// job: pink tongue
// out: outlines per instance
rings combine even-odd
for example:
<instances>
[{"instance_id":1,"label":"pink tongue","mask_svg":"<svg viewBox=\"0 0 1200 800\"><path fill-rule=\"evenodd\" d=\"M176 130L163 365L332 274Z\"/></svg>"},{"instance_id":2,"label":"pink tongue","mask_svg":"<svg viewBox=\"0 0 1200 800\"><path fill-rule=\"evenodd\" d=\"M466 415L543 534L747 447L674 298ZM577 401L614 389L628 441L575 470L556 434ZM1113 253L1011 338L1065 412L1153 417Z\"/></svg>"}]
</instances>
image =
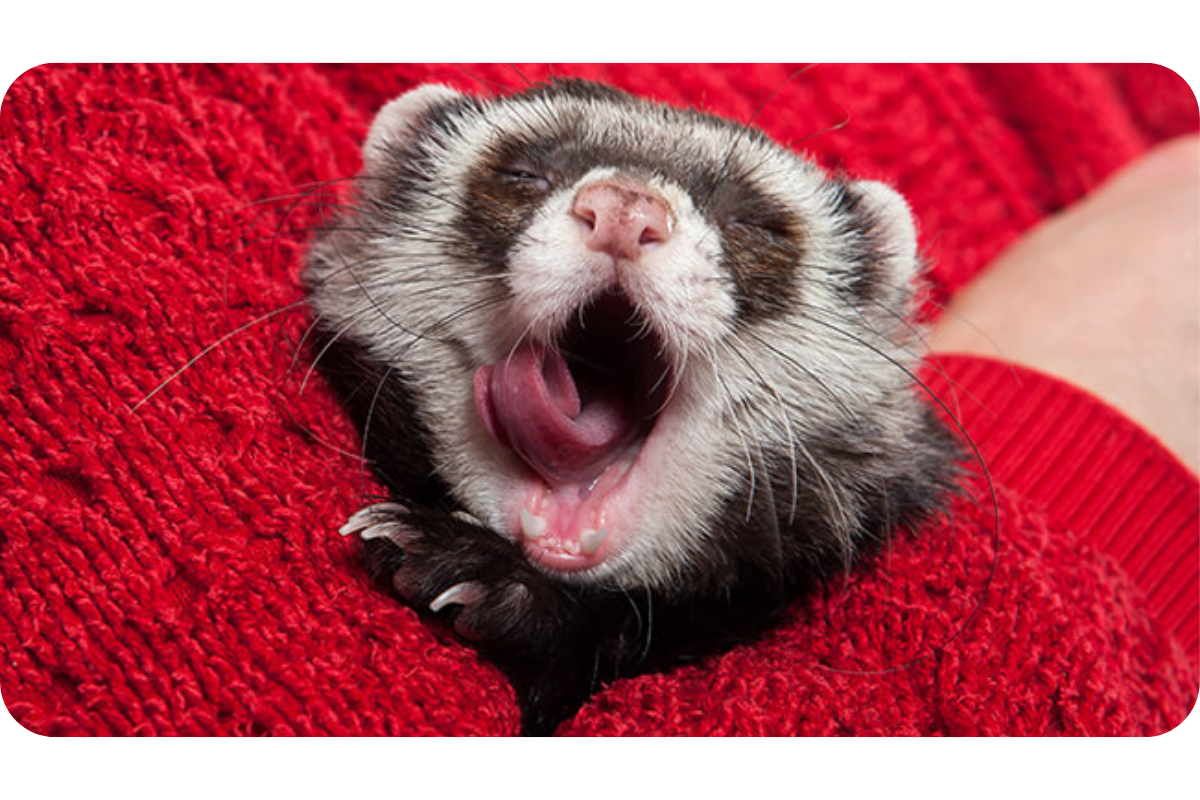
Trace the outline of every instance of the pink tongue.
<instances>
[{"instance_id":1,"label":"pink tongue","mask_svg":"<svg viewBox=\"0 0 1200 800\"><path fill-rule=\"evenodd\" d=\"M580 392L565 360L559 352L536 345L524 345L505 360L479 368L474 379L474 393L477 410L489 433L500 443L511 447L549 483L589 481L601 472L634 428L633 413L617 393L605 386L589 387L585 403L581 402Z\"/></svg>"}]
</instances>

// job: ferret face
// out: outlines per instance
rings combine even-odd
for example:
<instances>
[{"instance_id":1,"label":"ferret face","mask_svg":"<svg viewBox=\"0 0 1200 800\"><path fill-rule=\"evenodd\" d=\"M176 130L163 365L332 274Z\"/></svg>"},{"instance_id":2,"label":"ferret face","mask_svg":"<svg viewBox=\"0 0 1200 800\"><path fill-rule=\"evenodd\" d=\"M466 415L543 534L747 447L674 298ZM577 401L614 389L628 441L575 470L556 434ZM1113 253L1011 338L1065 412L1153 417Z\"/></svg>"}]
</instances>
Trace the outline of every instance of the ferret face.
<instances>
[{"instance_id":1,"label":"ferret face","mask_svg":"<svg viewBox=\"0 0 1200 800\"><path fill-rule=\"evenodd\" d=\"M366 141L357 210L315 243L306 275L319 325L384 371L364 392L401 391L420 431L420 440L391 446L419 448L456 507L521 545L530 561L563 580L617 587L678 588L702 574L709 580L751 548L849 552L869 513L869 490L885 477L846 468L846 458L870 463L871 453L902 446L918 415L904 366L911 361L908 307L916 264L914 232L906 204L886 186L838 181L753 130L710 115L659 105L593 84L559 82L510 97L481 101L440 86L421 86L381 110Z\"/></svg>"}]
</instances>

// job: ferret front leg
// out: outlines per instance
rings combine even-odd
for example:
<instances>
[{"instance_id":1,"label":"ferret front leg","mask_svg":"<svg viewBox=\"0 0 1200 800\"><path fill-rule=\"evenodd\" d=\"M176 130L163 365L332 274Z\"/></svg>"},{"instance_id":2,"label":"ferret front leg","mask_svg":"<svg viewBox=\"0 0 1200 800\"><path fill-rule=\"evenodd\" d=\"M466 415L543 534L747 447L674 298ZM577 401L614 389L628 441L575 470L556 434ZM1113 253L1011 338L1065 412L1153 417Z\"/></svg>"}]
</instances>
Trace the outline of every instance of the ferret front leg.
<instances>
[{"instance_id":1,"label":"ferret front leg","mask_svg":"<svg viewBox=\"0 0 1200 800\"><path fill-rule=\"evenodd\" d=\"M367 507L354 514L340 532L360 535L369 572L379 581L390 586L420 613L442 619L506 673L515 688L522 708L522 733L547 734L581 705L592 689L597 645L576 596L566 587L530 566L519 546L464 514L410 508L390 501Z\"/></svg>"}]
</instances>

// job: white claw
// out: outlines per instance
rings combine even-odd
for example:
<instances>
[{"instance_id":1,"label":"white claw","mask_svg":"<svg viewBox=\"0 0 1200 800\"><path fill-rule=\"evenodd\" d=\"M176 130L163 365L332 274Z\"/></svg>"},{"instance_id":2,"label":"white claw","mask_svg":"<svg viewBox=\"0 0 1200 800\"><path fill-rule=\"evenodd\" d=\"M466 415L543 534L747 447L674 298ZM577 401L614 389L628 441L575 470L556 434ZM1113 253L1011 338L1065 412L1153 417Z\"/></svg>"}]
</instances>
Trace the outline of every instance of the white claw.
<instances>
[{"instance_id":1,"label":"white claw","mask_svg":"<svg viewBox=\"0 0 1200 800\"><path fill-rule=\"evenodd\" d=\"M471 582L465 582L454 585L437 596L430 604L430 611L435 613L452 604L466 605L478 601L482 596L482 590L478 583Z\"/></svg>"},{"instance_id":2,"label":"white claw","mask_svg":"<svg viewBox=\"0 0 1200 800\"><path fill-rule=\"evenodd\" d=\"M396 503L384 502L365 507L354 513L339 530L339 534L345 536L373 526L395 515L405 511L404 507Z\"/></svg>"},{"instance_id":3,"label":"white claw","mask_svg":"<svg viewBox=\"0 0 1200 800\"><path fill-rule=\"evenodd\" d=\"M382 522L374 525L363 530L360 535L362 540L365 541L377 538L392 538L393 534L403 531L403 527L399 523L393 522Z\"/></svg>"},{"instance_id":4,"label":"white claw","mask_svg":"<svg viewBox=\"0 0 1200 800\"><path fill-rule=\"evenodd\" d=\"M606 527L598 530L593 530L589 529L581 531L580 536L580 541L584 553L588 555L595 554L608 536L609 529Z\"/></svg>"},{"instance_id":5,"label":"white claw","mask_svg":"<svg viewBox=\"0 0 1200 800\"><path fill-rule=\"evenodd\" d=\"M520 511L520 523L523 535L527 538L534 539L541 538L547 527L547 521L543 518L535 515L523 507Z\"/></svg>"}]
</instances>

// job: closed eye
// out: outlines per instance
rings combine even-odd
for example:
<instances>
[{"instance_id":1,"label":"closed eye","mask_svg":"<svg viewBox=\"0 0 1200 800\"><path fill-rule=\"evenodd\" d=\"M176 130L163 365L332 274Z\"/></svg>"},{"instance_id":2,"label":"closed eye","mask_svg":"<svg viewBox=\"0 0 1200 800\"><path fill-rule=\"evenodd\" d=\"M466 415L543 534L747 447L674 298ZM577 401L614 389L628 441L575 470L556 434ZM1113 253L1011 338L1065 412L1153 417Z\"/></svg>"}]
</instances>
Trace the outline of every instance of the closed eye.
<instances>
[{"instance_id":1,"label":"closed eye","mask_svg":"<svg viewBox=\"0 0 1200 800\"><path fill-rule=\"evenodd\" d=\"M510 182L541 192L549 191L552 185L551 181L547 176L523 167L513 167L500 170L501 175Z\"/></svg>"}]
</instances>

